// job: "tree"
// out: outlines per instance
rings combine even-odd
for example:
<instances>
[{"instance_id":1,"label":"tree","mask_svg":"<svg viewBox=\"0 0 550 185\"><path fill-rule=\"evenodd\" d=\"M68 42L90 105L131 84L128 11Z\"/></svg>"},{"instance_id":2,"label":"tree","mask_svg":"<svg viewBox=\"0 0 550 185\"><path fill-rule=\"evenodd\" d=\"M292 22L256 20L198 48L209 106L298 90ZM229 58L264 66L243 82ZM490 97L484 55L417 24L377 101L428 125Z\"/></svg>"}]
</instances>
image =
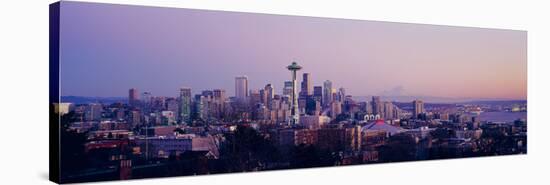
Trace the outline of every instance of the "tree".
<instances>
[{"instance_id":1,"label":"tree","mask_svg":"<svg viewBox=\"0 0 550 185\"><path fill-rule=\"evenodd\" d=\"M296 146L292 149L291 154L290 162L291 168L305 168L312 167L331 166L335 163L337 159L336 152L334 155L326 151L321 150L317 147L313 145L306 145L303 144Z\"/></svg>"},{"instance_id":2,"label":"tree","mask_svg":"<svg viewBox=\"0 0 550 185\"><path fill-rule=\"evenodd\" d=\"M178 134L185 134L185 131L182 129L178 127L179 128L177 128L172 131Z\"/></svg>"},{"instance_id":3,"label":"tree","mask_svg":"<svg viewBox=\"0 0 550 185\"><path fill-rule=\"evenodd\" d=\"M350 115L342 113L342 114L337 115L336 118L331 121L331 124L336 124L340 122L341 121L348 120L350 117Z\"/></svg>"},{"instance_id":4,"label":"tree","mask_svg":"<svg viewBox=\"0 0 550 185\"><path fill-rule=\"evenodd\" d=\"M87 140L86 133L79 133L76 131L69 128L71 123L75 120L75 116L74 112L71 112L62 116L61 115L60 124L61 124L60 131L60 153L61 175L75 171L82 170L88 166L87 162L87 158L85 152L85 144Z\"/></svg>"},{"instance_id":5,"label":"tree","mask_svg":"<svg viewBox=\"0 0 550 185\"><path fill-rule=\"evenodd\" d=\"M407 135L403 134L398 134L390 137L387 143L379 148L379 156L382 162L388 162L407 161L414 160L416 155L416 141L411 137Z\"/></svg>"},{"instance_id":6,"label":"tree","mask_svg":"<svg viewBox=\"0 0 550 185\"><path fill-rule=\"evenodd\" d=\"M451 130L444 128L437 128L437 129L429 133L435 139L442 140L450 138L454 135L452 131L453 130Z\"/></svg>"},{"instance_id":7,"label":"tree","mask_svg":"<svg viewBox=\"0 0 550 185\"><path fill-rule=\"evenodd\" d=\"M226 141L222 145L220 149L220 158L224 161L226 171L248 171L262 168L266 163L276 161L281 157L278 150L271 141L267 139L251 127L239 125L234 133L225 134Z\"/></svg>"}]
</instances>

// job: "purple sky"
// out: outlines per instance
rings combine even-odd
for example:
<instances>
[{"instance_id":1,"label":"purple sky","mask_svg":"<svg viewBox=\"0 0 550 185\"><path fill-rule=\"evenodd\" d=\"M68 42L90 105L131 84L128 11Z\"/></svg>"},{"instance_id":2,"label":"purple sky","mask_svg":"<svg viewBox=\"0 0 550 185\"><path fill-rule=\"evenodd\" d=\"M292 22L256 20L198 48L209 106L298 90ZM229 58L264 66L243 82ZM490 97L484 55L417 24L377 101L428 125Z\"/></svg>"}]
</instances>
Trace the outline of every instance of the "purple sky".
<instances>
[{"instance_id":1,"label":"purple sky","mask_svg":"<svg viewBox=\"0 0 550 185\"><path fill-rule=\"evenodd\" d=\"M283 81L290 79L290 73L284 68L294 60L304 67L301 72L311 72L314 85L321 85L324 80L331 79L335 88L344 87L348 93L355 96L374 95L385 95L432 96L458 98L484 98L527 99L527 32L519 31L380 22L242 13L197 10L71 2L61 2L61 95L92 96L127 96L129 87L150 92L154 95L176 96L180 86L192 87L195 94L205 89L222 88L230 95L234 95L234 76L248 75L251 88L258 89L269 83L273 83L278 93L282 91Z\"/></svg>"}]
</instances>

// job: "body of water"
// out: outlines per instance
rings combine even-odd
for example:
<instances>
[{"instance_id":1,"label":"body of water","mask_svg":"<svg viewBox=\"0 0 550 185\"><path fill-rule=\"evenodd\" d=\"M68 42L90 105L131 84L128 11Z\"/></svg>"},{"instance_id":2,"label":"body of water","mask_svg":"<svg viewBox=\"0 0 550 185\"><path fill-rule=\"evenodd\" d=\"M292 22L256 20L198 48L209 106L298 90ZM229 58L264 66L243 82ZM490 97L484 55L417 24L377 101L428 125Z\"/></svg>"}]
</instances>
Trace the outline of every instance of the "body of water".
<instances>
[{"instance_id":1,"label":"body of water","mask_svg":"<svg viewBox=\"0 0 550 185\"><path fill-rule=\"evenodd\" d=\"M500 122L512 122L518 119L522 119L527 120L527 112L482 112L478 117L480 121Z\"/></svg>"}]
</instances>

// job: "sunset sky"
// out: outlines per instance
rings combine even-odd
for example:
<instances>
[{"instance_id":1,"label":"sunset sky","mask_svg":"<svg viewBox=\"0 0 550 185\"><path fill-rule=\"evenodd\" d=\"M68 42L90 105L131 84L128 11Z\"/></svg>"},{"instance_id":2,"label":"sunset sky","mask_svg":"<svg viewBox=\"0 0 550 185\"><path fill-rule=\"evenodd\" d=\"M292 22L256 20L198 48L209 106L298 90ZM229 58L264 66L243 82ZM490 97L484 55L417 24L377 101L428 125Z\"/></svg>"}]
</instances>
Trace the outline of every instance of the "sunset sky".
<instances>
[{"instance_id":1,"label":"sunset sky","mask_svg":"<svg viewBox=\"0 0 550 185\"><path fill-rule=\"evenodd\" d=\"M128 89L133 88L163 96L177 96L179 87L184 86L191 87L194 94L206 89L223 88L230 95L234 94L234 76L247 75L252 89L258 89L270 83L274 85L278 93L282 92L283 81L290 79L290 72L284 68L294 60L304 68L300 72L310 72L315 86L326 80L331 80L335 88L344 87L347 93L356 96L376 95L407 96L431 96L457 98L482 98L527 99L527 32L523 31L442 26L350 20L258 14L166 8L70 2L61 2L60 66L62 95L112 97L117 96L124 97L128 95Z\"/></svg>"}]
</instances>

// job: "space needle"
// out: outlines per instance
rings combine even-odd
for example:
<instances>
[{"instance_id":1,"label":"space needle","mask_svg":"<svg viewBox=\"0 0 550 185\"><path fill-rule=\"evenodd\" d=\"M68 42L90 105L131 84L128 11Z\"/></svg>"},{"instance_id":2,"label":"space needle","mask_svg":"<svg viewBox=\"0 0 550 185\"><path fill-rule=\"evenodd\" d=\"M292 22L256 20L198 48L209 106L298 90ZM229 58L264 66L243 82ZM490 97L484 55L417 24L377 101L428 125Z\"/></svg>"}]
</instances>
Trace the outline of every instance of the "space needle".
<instances>
[{"instance_id":1,"label":"space needle","mask_svg":"<svg viewBox=\"0 0 550 185\"><path fill-rule=\"evenodd\" d=\"M299 122L299 113L298 104L297 91L297 87L296 72L302 68L301 66L297 65L297 63L296 62L292 62L292 64L288 66L287 65L287 69L291 71L292 77L292 92L291 96L292 100L291 107L291 115L290 124L293 126L298 124Z\"/></svg>"}]
</instances>

